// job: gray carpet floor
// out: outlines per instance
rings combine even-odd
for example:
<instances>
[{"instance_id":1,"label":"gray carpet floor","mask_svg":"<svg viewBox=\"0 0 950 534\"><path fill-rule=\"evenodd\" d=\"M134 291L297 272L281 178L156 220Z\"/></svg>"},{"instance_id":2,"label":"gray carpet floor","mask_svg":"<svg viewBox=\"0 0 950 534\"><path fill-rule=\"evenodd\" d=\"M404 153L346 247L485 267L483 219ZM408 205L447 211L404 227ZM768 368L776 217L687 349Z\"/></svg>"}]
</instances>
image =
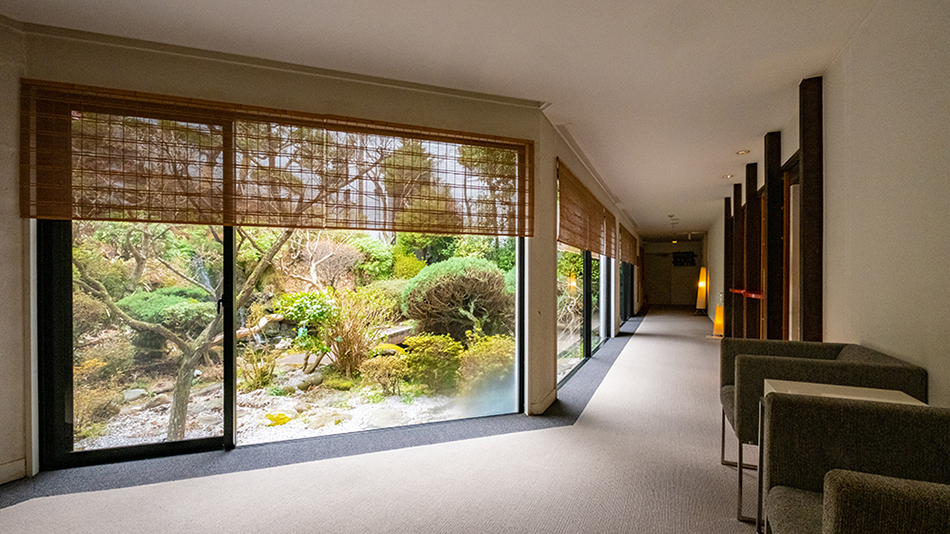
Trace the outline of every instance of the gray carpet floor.
<instances>
[{"instance_id":1,"label":"gray carpet floor","mask_svg":"<svg viewBox=\"0 0 950 534\"><path fill-rule=\"evenodd\" d=\"M159 532L508 532L752 533L754 529L735 520L735 470L719 465L718 343L705 337L711 330L710 320L679 311L654 309L624 343L612 366L595 358L584 366L591 377L599 368L605 375L574 423L449 440L314 459L308 458L250 469L156 481L150 479L93 491L67 492L31 498L0 509L0 532L88 532L92 533ZM747 494L749 514L753 497ZM755 487L752 474L747 487Z\"/></svg>"}]
</instances>

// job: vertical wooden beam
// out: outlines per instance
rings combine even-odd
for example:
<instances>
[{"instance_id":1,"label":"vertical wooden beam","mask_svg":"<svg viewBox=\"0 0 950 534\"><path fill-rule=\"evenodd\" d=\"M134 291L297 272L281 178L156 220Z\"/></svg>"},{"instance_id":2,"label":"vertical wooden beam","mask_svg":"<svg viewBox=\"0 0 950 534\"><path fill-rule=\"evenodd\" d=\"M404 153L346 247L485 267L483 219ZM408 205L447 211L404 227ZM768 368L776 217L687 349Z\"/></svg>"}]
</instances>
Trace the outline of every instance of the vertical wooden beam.
<instances>
[{"instance_id":1,"label":"vertical wooden beam","mask_svg":"<svg viewBox=\"0 0 950 534\"><path fill-rule=\"evenodd\" d=\"M800 145L801 215L801 283L802 339L806 341L823 341L823 180L822 77L804 79L800 85Z\"/></svg>"},{"instance_id":2,"label":"vertical wooden beam","mask_svg":"<svg viewBox=\"0 0 950 534\"><path fill-rule=\"evenodd\" d=\"M733 289L740 290L745 290L745 261L744 257L745 249L745 224L744 208L742 204L742 184L734 184L733 203ZM744 305L744 299L741 294L731 293L733 301L733 314L732 318L733 326L733 337L740 338L745 338Z\"/></svg>"},{"instance_id":3,"label":"vertical wooden beam","mask_svg":"<svg viewBox=\"0 0 950 534\"><path fill-rule=\"evenodd\" d=\"M782 339L783 304L784 256L783 239L784 235L784 186L781 156L781 132L768 132L765 137L764 147L766 220L765 226L766 242L765 280L763 286L765 296L766 315L765 339Z\"/></svg>"},{"instance_id":4,"label":"vertical wooden beam","mask_svg":"<svg viewBox=\"0 0 950 534\"><path fill-rule=\"evenodd\" d=\"M746 183L745 187L746 203L744 212L745 218L745 249L744 253L745 263L745 291L762 294L761 277L761 214L760 199L758 191L758 182L757 163L748 163L746 167ZM758 339L760 335L760 299L746 296L744 302L745 338Z\"/></svg>"},{"instance_id":5,"label":"vertical wooden beam","mask_svg":"<svg viewBox=\"0 0 950 534\"><path fill-rule=\"evenodd\" d=\"M723 294L723 337L733 337L733 322L732 318L733 310L733 301L730 289L734 287L733 272L733 226L732 203L730 197L724 197L724 218L725 222L724 239Z\"/></svg>"}]
</instances>

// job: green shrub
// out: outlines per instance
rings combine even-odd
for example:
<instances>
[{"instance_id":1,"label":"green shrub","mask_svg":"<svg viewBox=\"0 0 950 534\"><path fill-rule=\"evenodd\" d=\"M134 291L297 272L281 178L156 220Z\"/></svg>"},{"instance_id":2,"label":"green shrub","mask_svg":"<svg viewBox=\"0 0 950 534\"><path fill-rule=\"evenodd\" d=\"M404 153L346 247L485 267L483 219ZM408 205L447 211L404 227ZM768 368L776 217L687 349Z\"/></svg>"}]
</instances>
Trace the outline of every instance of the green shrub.
<instances>
[{"instance_id":1,"label":"green shrub","mask_svg":"<svg viewBox=\"0 0 950 534\"><path fill-rule=\"evenodd\" d=\"M417 320L419 330L439 334L448 334L457 340L464 340L466 331L480 329L489 334L511 332L514 307L513 295L506 290L503 273L491 262L478 258L452 258L443 262L428 266L408 282L403 292L402 301L403 312L408 318Z\"/></svg>"},{"instance_id":2,"label":"green shrub","mask_svg":"<svg viewBox=\"0 0 950 534\"><path fill-rule=\"evenodd\" d=\"M400 356L380 356L363 361L359 369L364 382L379 385L382 389L384 396L395 395L400 394L400 384L403 379L408 373L408 367L405 360Z\"/></svg>"},{"instance_id":3,"label":"green shrub","mask_svg":"<svg viewBox=\"0 0 950 534\"><path fill-rule=\"evenodd\" d=\"M266 388L272 384L278 352L266 350L257 350L250 346L246 346L241 356L237 360L238 366L238 370L241 380L240 386L243 391L250 391Z\"/></svg>"},{"instance_id":4,"label":"green shrub","mask_svg":"<svg viewBox=\"0 0 950 534\"><path fill-rule=\"evenodd\" d=\"M380 329L388 323L391 308L386 303L367 294L362 295L345 289L336 293L339 304L335 319L327 328L327 336L330 348L335 358L337 368L349 378L381 340Z\"/></svg>"},{"instance_id":5,"label":"green shrub","mask_svg":"<svg viewBox=\"0 0 950 534\"><path fill-rule=\"evenodd\" d=\"M392 280L381 280L360 288L357 291L357 296L371 300L380 306L386 308L387 320L391 323L396 324L402 322L405 318L402 313L401 302L402 293L408 280L394 279Z\"/></svg>"},{"instance_id":6,"label":"green shrub","mask_svg":"<svg viewBox=\"0 0 950 534\"><path fill-rule=\"evenodd\" d=\"M424 334L407 338L404 342L407 348L405 359L410 379L417 384L423 384L429 387L434 392L453 390L457 383L457 379L460 362L459 356L463 348L462 344L454 340L448 335Z\"/></svg>"},{"instance_id":7,"label":"green shrub","mask_svg":"<svg viewBox=\"0 0 950 534\"><path fill-rule=\"evenodd\" d=\"M410 279L417 275L420 271L426 267L426 262L417 258L414 254L394 254L394 276L400 279Z\"/></svg>"},{"instance_id":8,"label":"green shrub","mask_svg":"<svg viewBox=\"0 0 950 534\"><path fill-rule=\"evenodd\" d=\"M280 295L274 302L275 312L283 315L286 320L293 321L303 326L319 327L333 321L335 317L336 307L334 296L331 290L316 292L304 292Z\"/></svg>"},{"instance_id":9,"label":"green shrub","mask_svg":"<svg viewBox=\"0 0 950 534\"><path fill-rule=\"evenodd\" d=\"M505 273L504 278L504 282L506 290L512 295L516 294L517 286L517 269L513 267Z\"/></svg>"},{"instance_id":10,"label":"green shrub","mask_svg":"<svg viewBox=\"0 0 950 534\"><path fill-rule=\"evenodd\" d=\"M77 382L85 382L90 383L107 381L116 378L124 377L132 367L134 362L135 348L125 335L119 335L108 337L74 352L75 363L74 375Z\"/></svg>"},{"instance_id":11,"label":"green shrub","mask_svg":"<svg viewBox=\"0 0 950 534\"><path fill-rule=\"evenodd\" d=\"M85 334L93 334L97 332L101 325L109 319L108 309L104 303L97 299L81 291L74 291L72 295L73 319L73 339L77 340Z\"/></svg>"},{"instance_id":12,"label":"green shrub","mask_svg":"<svg viewBox=\"0 0 950 534\"><path fill-rule=\"evenodd\" d=\"M363 283L368 283L392 277L394 260L391 246L377 239L370 237L360 237L353 240L349 243L363 254L364 260L356 266L356 273Z\"/></svg>"},{"instance_id":13,"label":"green shrub","mask_svg":"<svg viewBox=\"0 0 950 534\"><path fill-rule=\"evenodd\" d=\"M322 385L328 388L344 391L348 391L355 386L355 381L351 379L341 376L334 376L323 379Z\"/></svg>"},{"instance_id":14,"label":"green shrub","mask_svg":"<svg viewBox=\"0 0 950 534\"><path fill-rule=\"evenodd\" d=\"M410 254L417 253L422 255L427 264L437 263L452 257L454 254L459 242L459 238L455 236L449 236L433 234L411 233L399 233L397 237L396 248L404 254Z\"/></svg>"},{"instance_id":15,"label":"green shrub","mask_svg":"<svg viewBox=\"0 0 950 534\"><path fill-rule=\"evenodd\" d=\"M170 306L161 311L162 324L177 332L186 332L193 337L200 333L215 317L217 313L217 303L212 302L184 301Z\"/></svg>"},{"instance_id":16,"label":"green shrub","mask_svg":"<svg viewBox=\"0 0 950 534\"><path fill-rule=\"evenodd\" d=\"M169 287L158 289L152 292L141 291L128 296L118 301L116 305L135 319L151 323L162 323L164 310L177 304L191 301L198 302L208 302L212 301L211 297L205 292L197 288L189 287Z\"/></svg>"},{"instance_id":17,"label":"green shrub","mask_svg":"<svg viewBox=\"0 0 950 534\"><path fill-rule=\"evenodd\" d=\"M83 265L88 275L102 284L113 299L121 299L125 294L128 288L131 269L122 258L116 258L110 261L89 242L73 248L73 258ZM74 278L78 278L78 271L74 268Z\"/></svg>"},{"instance_id":18,"label":"green shrub","mask_svg":"<svg viewBox=\"0 0 950 534\"><path fill-rule=\"evenodd\" d=\"M462 388L466 393L483 389L490 389L495 385L509 381L513 375L516 347L514 338L506 335L485 336L477 332L469 334L469 346L460 356L459 375L463 385Z\"/></svg>"}]
</instances>

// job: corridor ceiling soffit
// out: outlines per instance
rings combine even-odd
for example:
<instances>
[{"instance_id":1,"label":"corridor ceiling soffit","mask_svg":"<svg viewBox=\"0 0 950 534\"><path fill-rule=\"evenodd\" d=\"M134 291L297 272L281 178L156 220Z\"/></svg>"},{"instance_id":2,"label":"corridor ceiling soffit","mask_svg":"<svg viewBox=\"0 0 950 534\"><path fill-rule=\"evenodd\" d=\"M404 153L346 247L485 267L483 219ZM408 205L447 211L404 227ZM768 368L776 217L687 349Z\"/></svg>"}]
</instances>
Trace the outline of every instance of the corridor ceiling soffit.
<instances>
[{"instance_id":1,"label":"corridor ceiling soffit","mask_svg":"<svg viewBox=\"0 0 950 534\"><path fill-rule=\"evenodd\" d=\"M678 231L703 231L722 213L722 198L731 195L733 176L743 177L745 163L761 161L763 135L787 125L797 112L797 83L824 71L879 0L742 0L711 2L707 0L658 0L581 2L562 0L504 0L367 2L314 0L199 0L0 0L0 14L15 20L247 56L402 81L552 103L544 111L554 125L568 125L573 138L629 217L637 221L641 235L668 234L667 213L677 213L681 220Z\"/></svg>"}]
</instances>

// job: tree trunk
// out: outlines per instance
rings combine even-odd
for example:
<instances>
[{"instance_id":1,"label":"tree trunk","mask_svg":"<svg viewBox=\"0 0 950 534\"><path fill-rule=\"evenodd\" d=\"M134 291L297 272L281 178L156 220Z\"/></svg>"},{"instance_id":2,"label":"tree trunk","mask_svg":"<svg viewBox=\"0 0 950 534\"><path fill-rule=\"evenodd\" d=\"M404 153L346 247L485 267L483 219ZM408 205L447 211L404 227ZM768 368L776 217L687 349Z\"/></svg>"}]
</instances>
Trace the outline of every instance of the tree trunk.
<instances>
[{"instance_id":1,"label":"tree trunk","mask_svg":"<svg viewBox=\"0 0 950 534\"><path fill-rule=\"evenodd\" d=\"M189 400L197 359L190 355L183 355L173 391L173 400L171 404L166 442L177 441L184 439L186 418Z\"/></svg>"}]
</instances>

